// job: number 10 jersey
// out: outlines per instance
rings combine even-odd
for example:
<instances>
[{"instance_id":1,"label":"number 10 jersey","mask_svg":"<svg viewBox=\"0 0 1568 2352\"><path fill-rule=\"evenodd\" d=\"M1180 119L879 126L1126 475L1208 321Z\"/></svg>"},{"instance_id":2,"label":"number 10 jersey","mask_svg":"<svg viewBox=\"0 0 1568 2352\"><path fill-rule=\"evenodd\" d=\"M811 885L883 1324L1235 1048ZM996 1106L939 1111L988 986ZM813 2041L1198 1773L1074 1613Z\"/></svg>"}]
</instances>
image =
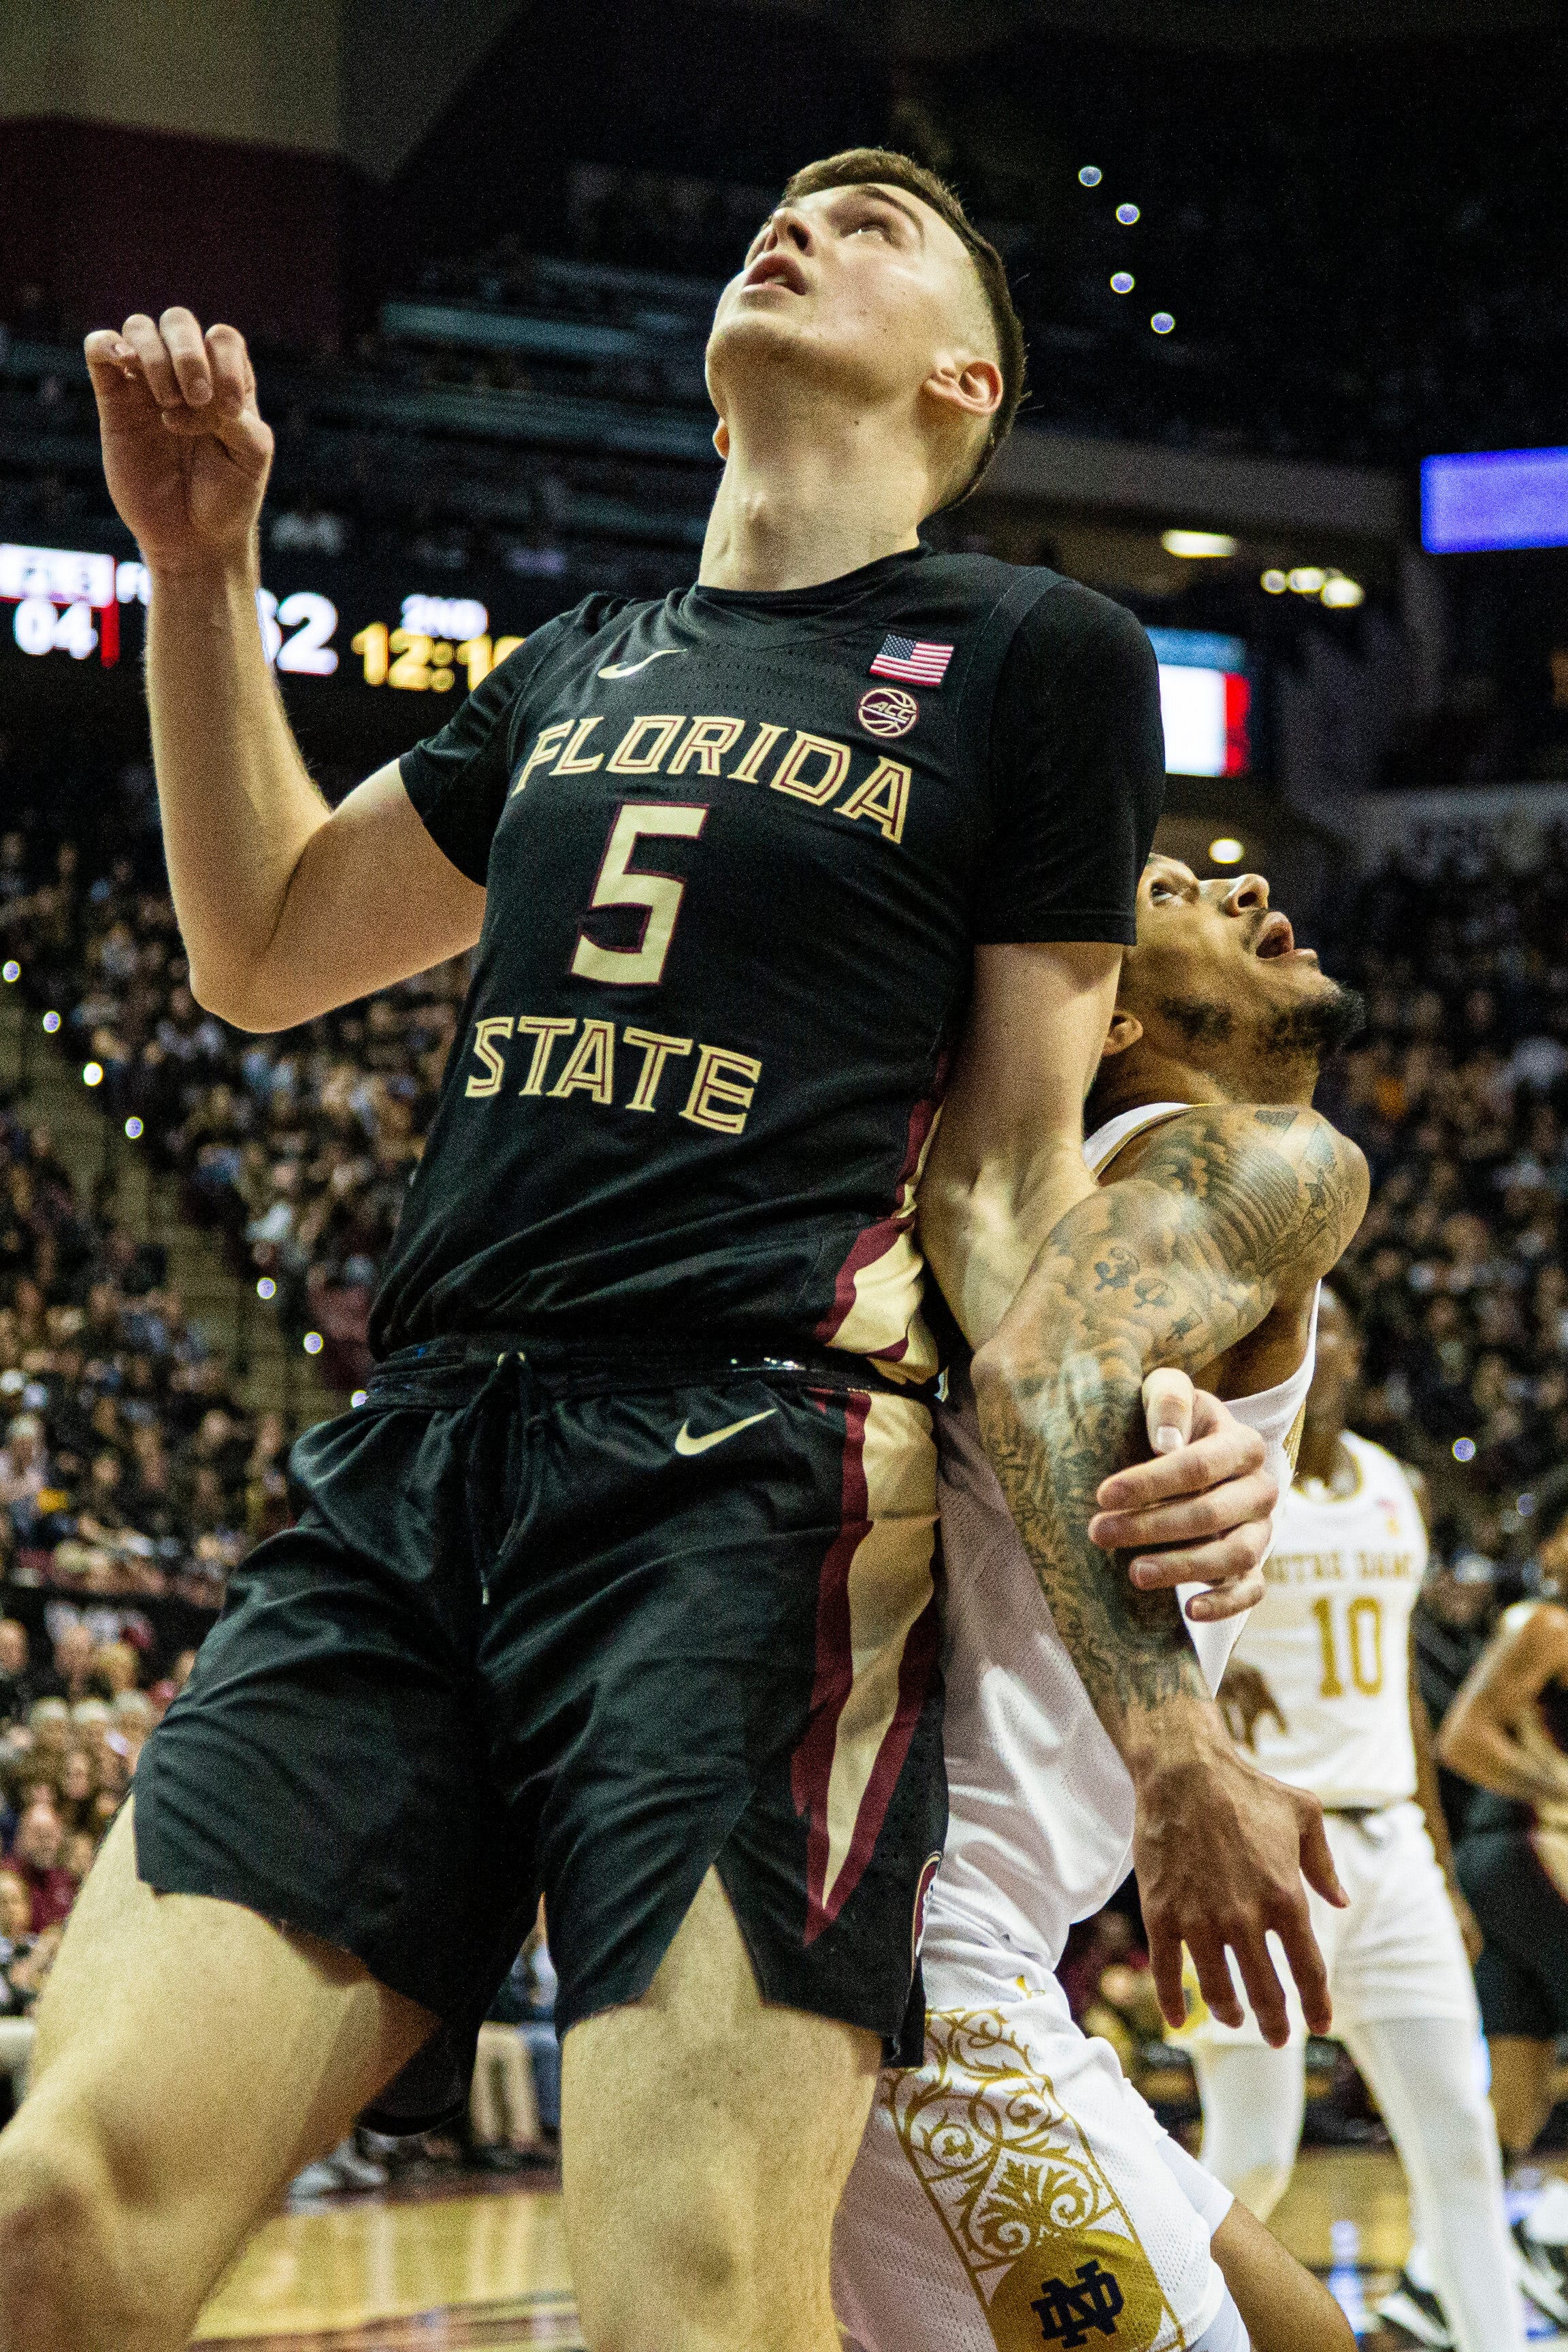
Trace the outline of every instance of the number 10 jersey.
<instances>
[{"instance_id":1,"label":"number 10 jersey","mask_svg":"<svg viewBox=\"0 0 1568 2352\"><path fill-rule=\"evenodd\" d=\"M1255 1727L1257 1759L1270 1775L1314 1792L1331 1809L1379 1809L1412 1797L1417 1786L1409 1702L1409 1625L1427 1559L1427 1540L1419 1507L1403 1467L1384 1448L1347 1432L1342 1440L1357 1472L1354 1492L1339 1498L1316 1479L1293 1485L1276 1513L1274 1547L1265 1567L1267 1595L1247 1620L1234 1655L1264 1675L1284 1722L1265 1712Z\"/></svg>"},{"instance_id":2,"label":"number 10 jersey","mask_svg":"<svg viewBox=\"0 0 1568 2352\"><path fill-rule=\"evenodd\" d=\"M806 591L756 594L697 587L650 604L597 596L542 628L480 685L442 732L403 759L403 782L436 844L489 894L471 987L423 1161L412 1183L371 1328L378 1352L458 1330L606 1335L782 1352L810 1343L875 1358L890 1376L922 1380L936 1369L913 1234L914 1192L967 1000L977 942L1132 940L1136 884L1163 792L1157 672L1147 637L1122 609L1049 572L915 550Z\"/></svg>"}]
</instances>

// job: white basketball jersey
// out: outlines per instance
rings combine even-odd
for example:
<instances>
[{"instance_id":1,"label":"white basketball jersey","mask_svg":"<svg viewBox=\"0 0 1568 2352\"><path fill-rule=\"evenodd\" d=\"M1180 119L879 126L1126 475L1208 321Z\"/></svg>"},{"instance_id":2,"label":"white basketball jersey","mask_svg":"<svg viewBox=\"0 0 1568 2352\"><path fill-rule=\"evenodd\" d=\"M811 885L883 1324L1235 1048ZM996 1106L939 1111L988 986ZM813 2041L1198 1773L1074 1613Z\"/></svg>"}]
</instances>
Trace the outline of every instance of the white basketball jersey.
<instances>
[{"instance_id":1,"label":"white basketball jersey","mask_svg":"<svg viewBox=\"0 0 1568 2352\"><path fill-rule=\"evenodd\" d=\"M1268 1595L1250 1614L1236 1654L1264 1675L1286 1721L1283 1730L1267 1715L1255 1727L1256 1752L1261 1766L1277 1778L1315 1792L1327 1806L1379 1808L1410 1798L1417 1787L1408 1686L1409 1622L1428 1556L1422 1516L1406 1475L1394 1458L1375 1444L1347 1433L1342 1440L1357 1469L1356 1489L1340 1500L1318 1479L1294 1484L1276 1514L1274 1548L1266 1567Z\"/></svg>"},{"instance_id":2,"label":"white basketball jersey","mask_svg":"<svg viewBox=\"0 0 1568 2352\"><path fill-rule=\"evenodd\" d=\"M1133 1786L1060 1637L984 1449L972 1403L940 1412L941 1498L945 1573L945 1752L951 1827L926 1913L922 1953L928 1997L933 2007L944 2006L943 1967L973 1959L976 1943L1054 1969L1074 1922L1101 1909L1130 1867L1134 1815ZM1313 1362L1316 1307L1304 1360L1286 1382L1249 1399L1230 1401L1230 1411L1263 1435L1269 1466L1285 1490ZM1164 1103L1123 1115L1095 1133L1084 1149L1096 1172L1131 1135L1189 1108ZM1215 1688L1237 1637L1239 1621L1189 1626L1205 1676Z\"/></svg>"}]
</instances>

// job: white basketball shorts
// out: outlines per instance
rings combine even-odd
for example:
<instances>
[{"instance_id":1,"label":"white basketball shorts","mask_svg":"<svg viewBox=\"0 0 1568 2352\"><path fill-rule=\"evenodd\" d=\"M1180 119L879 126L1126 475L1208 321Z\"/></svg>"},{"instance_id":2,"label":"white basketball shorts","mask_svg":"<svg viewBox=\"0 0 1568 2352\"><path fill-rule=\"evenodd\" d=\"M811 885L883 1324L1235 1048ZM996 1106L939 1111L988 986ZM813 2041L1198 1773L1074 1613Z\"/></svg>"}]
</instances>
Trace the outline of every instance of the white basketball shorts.
<instances>
[{"instance_id":1,"label":"white basketball shorts","mask_svg":"<svg viewBox=\"0 0 1568 2352\"><path fill-rule=\"evenodd\" d=\"M1173 2352L1201 2338L1226 2303L1225 2283L1210 2251L1210 2235L1230 2209L1232 2197L1167 2136L1124 2078L1110 2045L1082 2034L1054 1977L1001 1979L994 1961L988 1967L932 1969L934 1995L963 2003L929 2011L924 2065L883 2073L865 2138L838 2212L834 2241L834 2301L849 2346L865 2352L1037 2352L1041 2346L1116 2345L1119 2352Z\"/></svg>"},{"instance_id":2,"label":"white basketball shorts","mask_svg":"<svg viewBox=\"0 0 1568 2352\"><path fill-rule=\"evenodd\" d=\"M1327 1814L1325 1820L1330 1849L1351 1906L1339 1911L1308 1889L1312 1925L1327 1964L1335 2027L1426 2018L1453 2019L1479 2026L1472 1977L1448 1894L1419 1805L1410 1800L1363 1816ZM1216 2023L1201 2000L1189 1969L1189 2016L1177 2039L1186 2044L1262 2046L1262 2036L1243 1992L1244 2023L1235 2030ZM1307 2038L1300 2001L1276 1940L1271 1937L1277 1967L1286 1987L1293 2043Z\"/></svg>"}]
</instances>

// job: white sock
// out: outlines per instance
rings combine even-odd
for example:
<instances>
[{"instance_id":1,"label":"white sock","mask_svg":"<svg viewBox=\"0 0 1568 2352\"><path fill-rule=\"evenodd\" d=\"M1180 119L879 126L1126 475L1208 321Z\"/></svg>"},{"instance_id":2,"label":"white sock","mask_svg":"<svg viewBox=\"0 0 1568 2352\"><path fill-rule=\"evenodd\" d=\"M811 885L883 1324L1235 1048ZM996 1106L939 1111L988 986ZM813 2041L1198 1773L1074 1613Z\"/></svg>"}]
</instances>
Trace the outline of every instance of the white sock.
<instances>
[{"instance_id":1,"label":"white sock","mask_svg":"<svg viewBox=\"0 0 1568 2352\"><path fill-rule=\"evenodd\" d=\"M1419 2239L1412 2246L1405 2263L1404 2271L1413 2285L1426 2293L1439 2293L1436 2275L1425 2246Z\"/></svg>"},{"instance_id":2,"label":"white sock","mask_svg":"<svg viewBox=\"0 0 1568 2352\"><path fill-rule=\"evenodd\" d=\"M1568 2247L1568 2182L1560 2178L1552 2178L1530 2208L1526 2220L1526 2233L1543 2246Z\"/></svg>"},{"instance_id":3,"label":"white sock","mask_svg":"<svg viewBox=\"0 0 1568 2352\"><path fill-rule=\"evenodd\" d=\"M1500 2159L1492 2112L1477 2076L1474 2029L1459 2020L1419 2019L1343 2028L1343 2041L1372 2090L1395 2143L1409 2187L1416 2246L1408 2263L1413 2282L1436 2290L1461 2352L1524 2352L1523 2326L1513 2275L1513 2246L1504 2213Z\"/></svg>"}]
</instances>

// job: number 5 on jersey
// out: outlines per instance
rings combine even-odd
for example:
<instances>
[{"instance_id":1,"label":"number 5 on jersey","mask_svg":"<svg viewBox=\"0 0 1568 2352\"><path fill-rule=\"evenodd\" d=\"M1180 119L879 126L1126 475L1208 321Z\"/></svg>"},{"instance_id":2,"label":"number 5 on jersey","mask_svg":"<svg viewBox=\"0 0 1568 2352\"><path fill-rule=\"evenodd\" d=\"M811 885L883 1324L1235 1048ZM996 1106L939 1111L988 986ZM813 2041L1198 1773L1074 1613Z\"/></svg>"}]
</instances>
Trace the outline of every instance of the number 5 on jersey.
<instances>
[{"instance_id":1,"label":"number 5 on jersey","mask_svg":"<svg viewBox=\"0 0 1568 2352\"><path fill-rule=\"evenodd\" d=\"M641 837L695 838L701 834L708 813L707 804L623 803L615 817L588 909L631 906L645 909L639 944L627 950L599 947L581 927L570 969L574 976L613 985L657 985L660 981L687 886L679 877L633 868L629 863Z\"/></svg>"}]
</instances>

